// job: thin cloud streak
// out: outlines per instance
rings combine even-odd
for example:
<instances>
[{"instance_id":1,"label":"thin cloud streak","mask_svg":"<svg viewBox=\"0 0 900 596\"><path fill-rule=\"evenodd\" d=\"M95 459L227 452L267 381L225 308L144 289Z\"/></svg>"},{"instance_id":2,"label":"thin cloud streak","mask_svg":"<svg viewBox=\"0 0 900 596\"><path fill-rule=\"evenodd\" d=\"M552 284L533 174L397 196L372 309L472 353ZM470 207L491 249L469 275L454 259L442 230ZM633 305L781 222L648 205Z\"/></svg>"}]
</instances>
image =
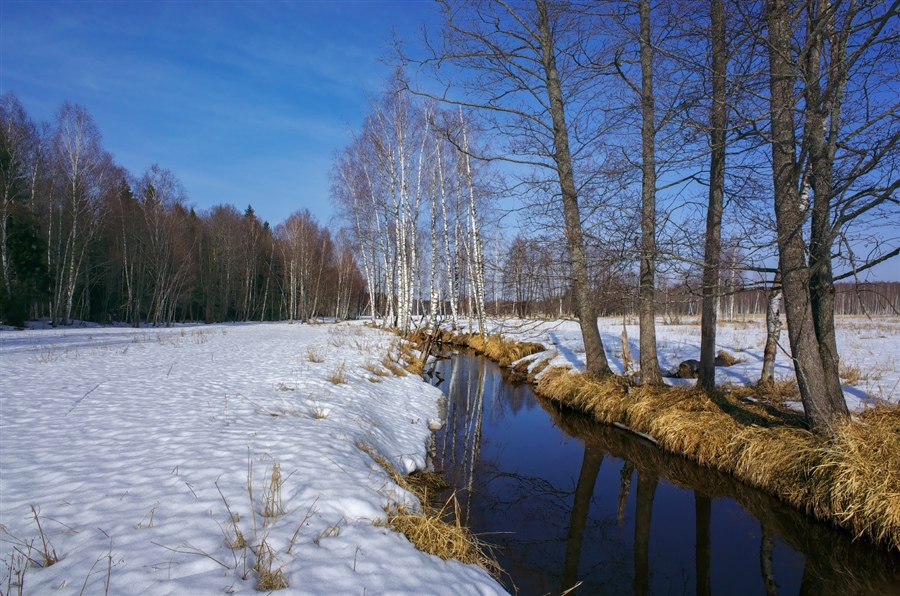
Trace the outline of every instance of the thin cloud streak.
<instances>
[{"instance_id":1,"label":"thin cloud streak","mask_svg":"<svg viewBox=\"0 0 900 596\"><path fill-rule=\"evenodd\" d=\"M328 173L332 152L346 142L346 125L360 122L367 101L365 93L377 90L390 69L378 62L391 26L411 30L432 11L429 2L186 2L4 2L0 38L3 59L0 91L15 91L34 118L49 120L63 100L84 104L97 121L106 147L136 176L154 162L173 170L183 179L192 203L200 210L227 201L243 209L250 201L259 215L275 223L298 208L308 207L324 221L330 218Z\"/></svg>"}]
</instances>

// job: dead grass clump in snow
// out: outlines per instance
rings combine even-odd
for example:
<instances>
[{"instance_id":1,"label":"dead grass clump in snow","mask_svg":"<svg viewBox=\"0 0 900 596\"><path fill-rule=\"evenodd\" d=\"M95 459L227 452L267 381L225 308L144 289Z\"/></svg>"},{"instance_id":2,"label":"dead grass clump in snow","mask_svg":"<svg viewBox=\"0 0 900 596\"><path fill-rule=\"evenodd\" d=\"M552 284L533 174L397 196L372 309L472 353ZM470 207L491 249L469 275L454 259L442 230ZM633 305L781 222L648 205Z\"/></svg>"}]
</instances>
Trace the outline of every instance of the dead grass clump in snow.
<instances>
[{"instance_id":1,"label":"dead grass clump in snow","mask_svg":"<svg viewBox=\"0 0 900 596\"><path fill-rule=\"evenodd\" d=\"M289 587L288 583L281 568L274 566L276 558L274 549L264 539L256 549L256 562L253 569L257 574L259 579L256 588L259 591L270 591L284 589Z\"/></svg>"},{"instance_id":2,"label":"dead grass clump in snow","mask_svg":"<svg viewBox=\"0 0 900 596\"><path fill-rule=\"evenodd\" d=\"M857 364L849 364L841 363L839 369L839 374L841 379L848 385L856 385L859 381L868 380L868 375L865 375Z\"/></svg>"},{"instance_id":3,"label":"dead grass clump in snow","mask_svg":"<svg viewBox=\"0 0 900 596\"><path fill-rule=\"evenodd\" d=\"M465 526L461 524L457 501L454 496L440 509L427 508L420 512L412 511L402 506L388 507L385 525L396 531L404 534L419 550L439 557L445 560L455 559L465 564L474 564L482 568L495 578L499 577L502 571L489 547L481 541ZM454 509L451 521L445 521L448 514L446 508L452 501Z\"/></svg>"},{"instance_id":4,"label":"dead grass clump in snow","mask_svg":"<svg viewBox=\"0 0 900 596\"><path fill-rule=\"evenodd\" d=\"M537 393L589 414L598 421L623 427L651 437L663 449L728 473L745 483L763 489L799 509L895 549L900 549L900 408L884 406L864 412L857 421L847 421L836 428L834 437L817 436L806 429L802 414L777 405L778 392L788 393L787 384L706 393L696 388L628 386L623 378L611 376L600 378L555 367L544 374L537 386ZM791 382L790 395L796 390Z\"/></svg>"},{"instance_id":5,"label":"dead grass clump in snow","mask_svg":"<svg viewBox=\"0 0 900 596\"><path fill-rule=\"evenodd\" d=\"M398 347L399 351L398 363L409 373L422 376L424 375L425 363L424 358L417 353L412 344L405 342L401 342Z\"/></svg>"},{"instance_id":6,"label":"dead grass clump in snow","mask_svg":"<svg viewBox=\"0 0 900 596\"><path fill-rule=\"evenodd\" d=\"M270 519L275 519L284 513L282 497L282 486L283 482L280 463L273 460L273 464L271 474L268 482L264 485L262 496L263 508L262 513L263 517Z\"/></svg>"},{"instance_id":7,"label":"dead grass clump in snow","mask_svg":"<svg viewBox=\"0 0 900 596\"><path fill-rule=\"evenodd\" d=\"M317 349L317 348L313 346L309 346L307 349L307 358L309 362L314 363L320 363L324 362L324 358Z\"/></svg>"},{"instance_id":8,"label":"dead grass clump in snow","mask_svg":"<svg viewBox=\"0 0 900 596\"><path fill-rule=\"evenodd\" d=\"M0 524L0 533L5 534L15 546L13 550L20 555L24 556L31 565L42 568L51 566L60 560L48 536L45 532L39 518L39 507L33 504L29 507L38 530L40 544L35 544L38 539L21 539L11 534L5 525ZM12 566L8 569L12 574ZM21 574L24 578L24 570Z\"/></svg>"},{"instance_id":9,"label":"dead grass clump in snow","mask_svg":"<svg viewBox=\"0 0 900 596\"><path fill-rule=\"evenodd\" d=\"M345 384L349 382L345 374L345 362L341 362L333 371L327 380L336 385L341 384Z\"/></svg>"},{"instance_id":10,"label":"dead grass clump in snow","mask_svg":"<svg viewBox=\"0 0 900 596\"><path fill-rule=\"evenodd\" d=\"M382 359L381 363L385 368L393 374L398 377L404 377L407 373L405 369L399 365L397 361L393 359L390 353L389 353Z\"/></svg>"},{"instance_id":11,"label":"dead grass clump in snow","mask_svg":"<svg viewBox=\"0 0 900 596\"><path fill-rule=\"evenodd\" d=\"M232 551L245 549L249 546L239 526L240 516L233 511L223 493L216 481L215 485L224 503L230 519L227 530L223 530L225 534L226 542Z\"/></svg>"},{"instance_id":12,"label":"dead grass clump in snow","mask_svg":"<svg viewBox=\"0 0 900 596\"><path fill-rule=\"evenodd\" d=\"M366 443L360 441L356 443L357 448L366 453L378 464L387 471L392 480L401 487L412 492L411 488L408 488L406 478L397 471L390 462L373 447Z\"/></svg>"},{"instance_id":13,"label":"dead grass clump in snow","mask_svg":"<svg viewBox=\"0 0 900 596\"><path fill-rule=\"evenodd\" d=\"M554 352L547 356L537 356L533 358L524 357L515 362L508 370L508 375L504 377L507 381L515 383L521 382L536 383L536 377L545 370L555 356Z\"/></svg>"},{"instance_id":14,"label":"dead grass clump in snow","mask_svg":"<svg viewBox=\"0 0 900 596\"><path fill-rule=\"evenodd\" d=\"M7 569L5 578L3 582L6 586L6 591L2 592L8 596L15 594L19 596L24 596L25 576L29 567L29 563L27 557L15 549L8 558L0 559L0 561Z\"/></svg>"},{"instance_id":15,"label":"dead grass clump in snow","mask_svg":"<svg viewBox=\"0 0 900 596\"><path fill-rule=\"evenodd\" d=\"M729 367L734 365L740 362L744 362L746 360L737 358L721 349L717 354L715 360L715 365L718 366Z\"/></svg>"},{"instance_id":16,"label":"dead grass clump in snow","mask_svg":"<svg viewBox=\"0 0 900 596\"><path fill-rule=\"evenodd\" d=\"M381 377L390 375L390 372L379 366L375 363L369 362L362 366L366 370L377 376Z\"/></svg>"}]
</instances>

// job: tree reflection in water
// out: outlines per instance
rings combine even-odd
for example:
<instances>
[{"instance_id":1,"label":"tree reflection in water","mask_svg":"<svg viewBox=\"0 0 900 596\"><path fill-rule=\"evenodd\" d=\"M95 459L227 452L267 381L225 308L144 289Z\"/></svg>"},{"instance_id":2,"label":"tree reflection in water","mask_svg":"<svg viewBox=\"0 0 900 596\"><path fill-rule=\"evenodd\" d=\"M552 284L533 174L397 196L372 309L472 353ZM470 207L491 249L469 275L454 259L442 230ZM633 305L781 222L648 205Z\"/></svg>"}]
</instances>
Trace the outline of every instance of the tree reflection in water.
<instances>
[{"instance_id":1,"label":"tree reflection in water","mask_svg":"<svg viewBox=\"0 0 900 596\"><path fill-rule=\"evenodd\" d=\"M435 436L434 463L458 493L461 516L485 540L499 547L500 563L509 575L506 586L523 594L556 594L582 582L573 594L744 593L890 594L900 586L899 557L853 541L849 535L824 525L727 476L665 454L647 442L534 397L529 387L505 384L499 368L482 358L463 354L437 364L444 381L438 386L448 394L445 427Z\"/></svg>"}]
</instances>

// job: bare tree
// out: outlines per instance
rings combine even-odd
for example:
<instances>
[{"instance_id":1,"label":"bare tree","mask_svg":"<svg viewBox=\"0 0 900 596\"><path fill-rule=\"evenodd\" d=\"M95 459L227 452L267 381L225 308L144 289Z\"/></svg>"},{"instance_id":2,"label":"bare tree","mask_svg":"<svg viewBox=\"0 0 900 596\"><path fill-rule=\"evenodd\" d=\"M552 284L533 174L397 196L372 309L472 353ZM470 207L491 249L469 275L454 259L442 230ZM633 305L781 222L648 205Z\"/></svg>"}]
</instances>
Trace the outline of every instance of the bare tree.
<instances>
[{"instance_id":1,"label":"bare tree","mask_svg":"<svg viewBox=\"0 0 900 596\"><path fill-rule=\"evenodd\" d=\"M721 245L722 214L725 184L726 130L727 122L726 87L727 55L725 12L724 0L711 0L710 6L711 68L712 88L710 110L710 141L709 182L702 280L701 345L698 383L707 390L715 386L715 365L717 314L716 308Z\"/></svg>"},{"instance_id":2,"label":"bare tree","mask_svg":"<svg viewBox=\"0 0 900 596\"><path fill-rule=\"evenodd\" d=\"M57 253L54 296L51 305L51 316L55 322L66 324L70 319L76 290L87 250L99 225L103 204L101 197L106 185L112 183L114 166L111 156L102 150L99 131L89 113L83 106L65 102L58 111L56 118L56 130L53 142L53 157L56 172L59 226L56 239Z\"/></svg>"},{"instance_id":3,"label":"bare tree","mask_svg":"<svg viewBox=\"0 0 900 596\"><path fill-rule=\"evenodd\" d=\"M424 84L415 86L415 92L440 101L477 110L503 141L505 152L490 157L551 171L559 193L569 256L572 288L586 353L586 369L593 374L609 374L609 367L597 326L596 309L591 299L579 199L575 155L584 159L598 132L588 112L599 91L597 82L579 71L577 57L585 52L586 28L580 24L580 16L567 11L567 3L536 0L528 6L496 1L465 2L460 0L441 0L439 4L443 21L437 40L426 31L423 37L424 59L414 60L401 50L401 57L446 87L447 92L432 93ZM465 69L465 76L453 80L454 69ZM575 136L570 135L570 119L578 123ZM463 91L465 100L453 95L451 89Z\"/></svg>"},{"instance_id":4,"label":"bare tree","mask_svg":"<svg viewBox=\"0 0 900 596\"><path fill-rule=\"evenodd\" d=\"M897 21L900 2L861 2L833 3L826 0L809 2L796 9L788 0L768 0L766 8L771 118L772 162L780 267L791 350L806 415L813 429L829 431L834 421L849 415L841 388L833 318L834 314L832 262L836 239L847 235L851 224L871 215L886 216L884 208L897 207L896 192L900 185L895 166L900 140L900 127L897 116L900 105L887 91L898 84L897 68L874 68L875 64L897 63ZM900 253L900 247L884 256ZM804 235L809 222L809 241ZM793 50L799 39L799 53Z\"/></svg>"},{"instance_id":5,"label":"bare tree","mask_svg":"<svg viewBox=\"0 0 900 596\"><path fill-rule=\"evenodd\" d=\"M143 228L145 232L145 255L150 284L148 290L152 292L149 307L148 319L155 325L171 323L175 315L179 295L188 275L191 263L190 241L186 229L187 212L184 207L186 198L182 184L173 172L154 164L147 170L138 183L137 191L143 216Z\"/></svg>"}]
</instances>

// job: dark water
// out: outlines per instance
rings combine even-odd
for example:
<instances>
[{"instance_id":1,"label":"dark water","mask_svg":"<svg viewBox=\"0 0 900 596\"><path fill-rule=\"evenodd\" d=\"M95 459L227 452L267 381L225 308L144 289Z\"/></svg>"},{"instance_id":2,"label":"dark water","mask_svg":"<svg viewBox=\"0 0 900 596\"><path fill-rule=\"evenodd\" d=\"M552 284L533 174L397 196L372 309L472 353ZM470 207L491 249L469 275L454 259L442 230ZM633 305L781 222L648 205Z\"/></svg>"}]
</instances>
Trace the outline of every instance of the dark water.
<instances>
[{"instance_id":1,"label":"dark water","mask_svg":"<svg viewBox=\"0 0 900 596\"><path fill-rule=\"evenodd\" d=\"M900 594L900 557L857 542L846 533L814 521L775 500L724 475L663 453L646 441L536 398L530 387L506 384L497 365L479 357L462 353L439 363L436 370L443 379L432 380L448 395L446 425L436 436L434 463L457 490L462 514L472 530L497 548L507 589L524 594L557 594L581 581L573 595L614 594Z\"/></svg>"}]
</instances>

